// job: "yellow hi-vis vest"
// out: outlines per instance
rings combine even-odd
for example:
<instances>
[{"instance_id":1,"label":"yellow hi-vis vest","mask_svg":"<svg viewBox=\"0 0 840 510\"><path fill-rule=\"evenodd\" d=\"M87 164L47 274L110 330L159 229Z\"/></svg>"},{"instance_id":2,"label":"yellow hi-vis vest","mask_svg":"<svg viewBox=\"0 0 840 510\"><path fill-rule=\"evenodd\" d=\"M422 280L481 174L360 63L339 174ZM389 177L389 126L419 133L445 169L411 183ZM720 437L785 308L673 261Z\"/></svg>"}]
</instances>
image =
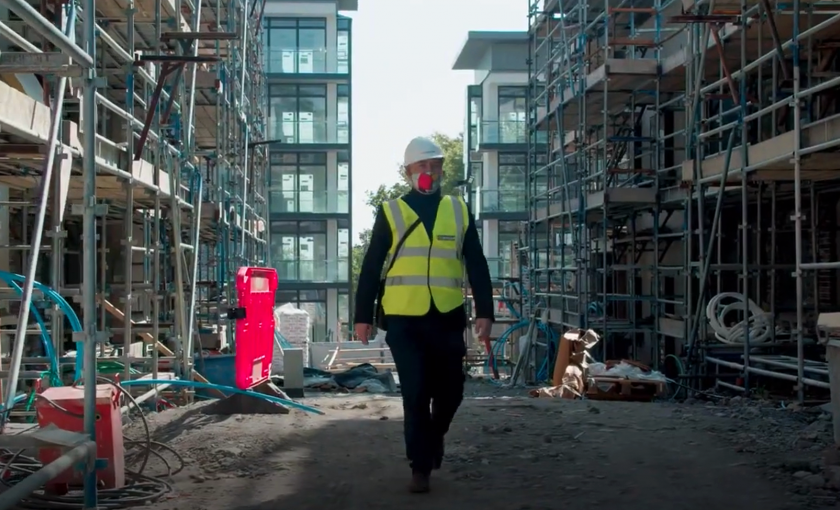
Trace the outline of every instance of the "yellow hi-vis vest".
<instances>
[{"instance_id":1,"label":"yellow hi-vis vest","mask_svg":"<svg viewBox=\"0 0 840 510\"><path fill-rule=\"evenodd\" d=\"M443 196L439 204L431 241L422 223L407 237L398 254L393 253L397 244L412 224L420 218L402 198L385 202L383 209L391 229L392 243L384 269L390 265L390 261L395 257L393 268L384 276L385 284L382 306L385 315L422 316L430 312L432 300L440 312L449 312L464 304L462 285L463 276L462 247L468 223L467 205L460 197Z\"/></svg>"}]
</instances>

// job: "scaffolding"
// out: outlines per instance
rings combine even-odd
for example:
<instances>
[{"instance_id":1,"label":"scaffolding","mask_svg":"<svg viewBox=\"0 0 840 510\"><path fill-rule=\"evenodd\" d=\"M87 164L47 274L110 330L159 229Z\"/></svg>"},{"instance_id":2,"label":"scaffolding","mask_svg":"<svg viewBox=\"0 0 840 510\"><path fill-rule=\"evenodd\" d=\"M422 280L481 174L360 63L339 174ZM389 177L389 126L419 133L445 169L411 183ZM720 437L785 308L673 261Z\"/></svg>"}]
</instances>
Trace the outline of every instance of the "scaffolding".
<instances>
[{"instance_id":1,"label":"scaffolding","mask_svg":"<svg viewBox=\"0 0 840 510\"><path fill-rule=\"evenodd\" d=\"M684 195L676 178L678 167L673 161L673 137L658 135L679 104L658 77L665 32L660 24L660 0L609 0L602 3L556 1L530 4L530 52L529 109L532 126L531 148L529 245L535 295L547 299L550 320L565 327L595 328L603 337L601 356L638 358L656 363L665 347L662 337L669 334L659 320L677 314L667 308L682 305L681 297L662 291L664 276L674 279L682 264L666 265L672 246L681 244ZM551 142L540 165L536 133L547 131Z\"/></svg>"},{"instance_id":2,"label":"scaffolding","mask_svg":"<svg viewBox=\"0 0 840 510\"><path fill-rule=\"evenodd\" d=\"M840 83L838 2L772 2L768 0L597 0L591 3L566 0L529 0L529 205L528 246L534 294L548 299L551 321L567 327L592 327L600 332L604 358L632 357L672 371L685 365L680 375L694 385L714 384L739 391L756 389L749 376L760 376L762 388L790 380L803 400L807 387L828 388L824 351L817 343L817 315L838 309L838 292L837 185L832 159L840 143L836 85ZM552 144L544 152L535 142L546 131Z\"/></svg>"},{"instance_id":3,"label":"scaffolding","mask_svg":"<svg viewBox=\"0 0 840 510\"><path fill-rule=\"evenodd\" d=\"M0 218L4 220L0 278L8 284L0 304L5 314L2 337L14 337L2 345L6 422L18 391L48 370L51 384L68 384L82 377L86 391L86 432L93 432L93 401L97 371L81 368L117 364L122 379L206 379L192 366L196 350L226 343L231 330L227 309L236 304L235 275L239 266L267 265L267 206L266 92L260 37L263 2L168 0L83 1L59 3L2 0L10 15L0 26L0 35L10 43L0 54L0 153ZM177 396L189 400L190 394L179 388ZM30 328L30 315L39 327Z\"/></svg>"}]
</instances>

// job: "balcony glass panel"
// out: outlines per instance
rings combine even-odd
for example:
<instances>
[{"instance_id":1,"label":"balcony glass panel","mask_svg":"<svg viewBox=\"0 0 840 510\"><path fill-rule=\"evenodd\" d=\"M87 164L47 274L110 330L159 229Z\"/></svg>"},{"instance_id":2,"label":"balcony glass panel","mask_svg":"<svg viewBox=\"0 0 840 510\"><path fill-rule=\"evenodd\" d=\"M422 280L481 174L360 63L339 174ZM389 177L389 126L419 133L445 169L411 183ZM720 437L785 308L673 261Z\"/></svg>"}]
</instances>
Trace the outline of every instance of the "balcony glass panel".
<instances>
[{"instance_id":1,"label":"balcony glass panel","mask_svg":"<svg viewBox=\"0 0 840 510\"><path fill-rule=\"evenodd\" d=\"M509 259L501 258L487 258L488 264L490 270L491 278L495 279L511 277L511 263Z\"/></svg>"},{"instance_id":2,"label":"balcony glass panel","mask_svg":"<svg viewBox=\"0 0 840 510\"><path fill-rule=\"evenodd\" d=\"M291 189L278 189L273 187L269 191L269 210L272 214L295 213L338 214L347 214L349 210L349 191L345 190L325 191L303 191Z\"/></svg>"},{"instance_id":3,"label":"balcony glass panel","mask_svg":"<svg viewBox=\"0 0 840 510\"><path fill-rule=\"evenodd\" d=\"M480 189L480 210L487 213L498 212L519 212L528 211L526 195L526 189L523 187L518 189L508 188L500 190L498 189Z\"/></svg>"},{"instance_id":4,"label":"balcony glass panel","mask_svg":"<svg viewBox=\"0 0 840 510\"><path fill-rule=\"evenodd\" d=\"M328 59L328 48L304 49L269 47L267 51L266 60L266 72L270 74L347 74L349 70L348 51L337 50L335 59Z\"/></svg>"},{"instance_id":5,"label":"balcony glass panel","mask_svg":"<svg viewBox=\"0 0 840 510\"><path fill-rule=\"evenodd\" d=\"M528 130L526 121L522 120L511 120L495 121L485 120L480 122L480 128L477 140L478 145L485 144L528 144ZM547 132L541 131L536 133L535 143L547 143Z\"/></svg>"},{"instance_id":6,"label":"balcony glass panel","mask_svg":"<svg viewBox=\"0 0 840 510\"><path fill-rule=\"evenodd\" d=\"M345 283L349 281L349 265L347 259L338 259L334 260L273 260L272 265L276 268L279 281L297 281L319 283Z\"/></svg>"},{"instance_id":7,"label":"balcony glass panel","mask_svg":"<svg viewBox=\"0 0 840 510\"><path fill-rule=\"evenodd\" d=\"M327 121L299 121L271 118L268 125L267 134L269 140L290 144L344 144L349 143L349 133L347 128L340 129L336 123L331 127Z\"/></svg>"},{"instance_id":8,"label":"balcony glass panel","mask_svg":"<svg viewBox=\"0 0 840 510\"><path fill-rule=\"evenodd\" d=\"M270 118L268 128L268 139L271 140L289 144L319 144L338 143L334 131L330 137L327 121L296 121L292 119L284 119Z\"/></svg>"},{"instance_id":9,"label":"balcony glass panel","mask_svg":"<svg viewBox=\"0 0 840 510\"><path fill-rule=\"evenodd\" d=\"M349 231L340 228L337 236L338 256L328 260L328 235L317 231L326 226L326 222L318 221L274 222L272 223L285 231L271 231L271 264L277 270L279 281L290 282L296 281L329 283L349 281ZM310 233L305 229L316 229ZM342 240L346 246L342 249Z\"/></svg>"}]
</instances>

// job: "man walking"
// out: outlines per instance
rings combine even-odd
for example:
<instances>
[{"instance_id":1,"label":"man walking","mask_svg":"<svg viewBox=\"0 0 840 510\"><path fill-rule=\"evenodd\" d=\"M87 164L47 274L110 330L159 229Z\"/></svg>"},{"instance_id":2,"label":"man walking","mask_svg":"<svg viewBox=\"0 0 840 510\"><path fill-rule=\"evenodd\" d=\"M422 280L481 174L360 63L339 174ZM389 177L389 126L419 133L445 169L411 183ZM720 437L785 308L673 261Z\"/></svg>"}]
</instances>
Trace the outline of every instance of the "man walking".
<instances>
[{"instance_id":1,"label":"man walking","mask_svg":"<svg viewBox=\"0 0 840 510\"><path fill-rule=\"evenodd\" d=\"M430 491L429 477L432 470L440 468L444 453L444 437L463 398L465 376L462 365L466 350L463 334L467 325L462 282L465 267L476 308L475 333L482 337L489 335L494 315L491 278L472 215L461 197L440 195L444 157L441 147L428 138L419 137L412 140L406 148L402 172L413 189L405 196L385 203L377 212L369 246L362 264L356 298L355 331L357 338L366 344L373 331L374 308L378 301L377 321L379 326L387 330L386 341L391 350L400 380L405 420L404 425L406 452L412 468L411 492L422 493Z\"/></svg>"}]
</instances>

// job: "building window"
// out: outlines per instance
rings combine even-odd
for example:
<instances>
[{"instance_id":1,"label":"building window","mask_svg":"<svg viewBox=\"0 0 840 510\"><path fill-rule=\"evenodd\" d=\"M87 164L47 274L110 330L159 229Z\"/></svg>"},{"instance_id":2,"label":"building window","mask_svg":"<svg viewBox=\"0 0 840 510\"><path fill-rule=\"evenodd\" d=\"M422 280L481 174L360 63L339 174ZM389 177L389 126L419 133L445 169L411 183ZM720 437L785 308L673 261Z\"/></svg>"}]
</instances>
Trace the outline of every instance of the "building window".
<instances>
[{"instance_id":1,"label":"building window","mask_svg":"<svg viewBox=\"0 0 840 510\"><path fill-rule=\"evenodd\" d=\"M271 214L294 213L322 213L333 212L329 206L327 159L326 153L272 153L270 158L271 164L269 190L269 210Z\"/></svg>"},{"instance_id":2,"label":"building window","mask_svg":"<svg viewBox=\"0 0 840 510\"><path fill-rule=\"evenodd\" d=\"M349 281L349 265L350 249L349 222L345 219L339 220L291 221L271 221L270 226L271 261L278 273L278 279L282 282L297 282L343 283Z\"/></svg>"},{"instance_id":3,"label":"building window","mask_svg":"<svg viewBox=\"0 0 840 510\"><path fill-rule=\"evenodd\" d=\"M324 143L328 142L327 115L327 85L272 85L269 90L270 102L269 138L291 144Z\"/></svg>"},{"instance_id":4,"label":"building window","mask_svg":"<svg viewBox=\"0 0 840 510\"><path fill-rule=\"evenodd\" d=\"M300 309L305 311L309 314L310 322L310 326L309 337L310 341L325 341L327 337L327 293L325 289L311 290L279 290L276 295L276 303L281 304L291 304Z\"/></svg>"},{"instance_id":5,"label":"building window","mask_svg":"<svg viewBox=\"0 0 840 510\"><path fill-rule=\"evenodd\" d=\"M327 228L326 221L303 221L297 222L285 221L271 222L270 231L272 255L271 259L278 273L278 280L283 281L328 281L327 240Z\"/></svg>"},{"instance_id":6,"label":"building window","mask_svg":"<svg viewBox=\"0 0 840 510\"><path fill-rule=\"evenodd\" d=\"M478 139L479 134L478 132L481 121L482 91L480 85L473 85L468 87L468 138L469 148L471 151L477 149Z\"/></svg>"},{"instance_id":7,"label":"building window","mask_svg":"<svg viewBox=\"0 0 840 510\"><path fill-rule=\"evenodd\" d=\"M269 18L267 22L268 26L265 35L264 45L267 49L267 73L325 73L327 68L326 29L326 19L299 19Z\"/></svg>"},{"instance_id":8,"label":"building window","mask_svg":"<svg viewBox=\"0 0 840 510\"><path fill-rule=\"evenodd\" d=\"M527 113L526 97L527 87L521 86L500 86L498 89L498 118L499 124L498 139L498 143L507 144L522 144L527 143L527 127L526 123Z\"/></svg>"},{"instance_id":9,"label":"building window","mask_svg":"<svg viewBox=\"0 0 840 510\"><path fill-rule=\"evenodd\" d=\"M351 38L350 34L351 30L351 19L344 17L338 17L337 23L336 72L340 74L348 74L350 70Z\"/></svg>"},{"instance_id":10,"label":"building window","mask_svg":"<svg viewBox=\"0 0 840 510\"><path fill-rule=\"evenodd\" d=\"M349 86L345 84L341 84L337 86L337 109L336 114L337 142L343 144L349 143L350 131L350 95Z\"/></svg>"},{"instance_id":11,"label":"building window","mask_svg":"<svg viewBox=\"0 0 840 510\"><path fill-rule=\"evenodd\" d=\"M519 222L515 221L498 221L498 248L499 258L507 264L513 259L513 251L512 249L513 243L519 241Z\"/></svg>"},{"instance_id":12,"label":"building window","mask_svg":"<svg viewBox=\"0 0 840 510\"><path fill-rule=\"evenodd\" d=\"M349 294L347 291L339 290L337 297L337 310L338 330L340 335L339 339L346 340L350 338L351 329L350 318L350 303Z\"/></svg>"},{"instance_id":13,"label":"building window","mask_svg":"<svg viewBox=\"0 0 840 510\"><path fill-rule=\"evenodd\" d=\"M340 281L348 281L350 272L349 261L351 249L350 242L350 232L348 228L338 228L337 233L337 279Z\"/></svg>"},{"instance_id":14,"label":"building window","mask_svg":"<svg viewBox=\"0 0 840 510\"><path fill-rule=\"evenodd\" d=\"M350 193L350 160L349 153L345 151L339 151L337 155L337 193L335 194L336 212L345 213L349 212L350 201L349 197Z\"/></svg>"},{"instance_id":15,"label":"building window","mask_svg":"<svg viewBox=\"0 0 840 510\"><path fill-rule=\"evenodd\" d=\"M527 211L526 196L527 179L526 175L527 167L527 156L523 153L498 153L498 159L499 163L498 168L498 178L497 185L499 204L499 210L504 211Z\"/></svg>"}]
</instances>

